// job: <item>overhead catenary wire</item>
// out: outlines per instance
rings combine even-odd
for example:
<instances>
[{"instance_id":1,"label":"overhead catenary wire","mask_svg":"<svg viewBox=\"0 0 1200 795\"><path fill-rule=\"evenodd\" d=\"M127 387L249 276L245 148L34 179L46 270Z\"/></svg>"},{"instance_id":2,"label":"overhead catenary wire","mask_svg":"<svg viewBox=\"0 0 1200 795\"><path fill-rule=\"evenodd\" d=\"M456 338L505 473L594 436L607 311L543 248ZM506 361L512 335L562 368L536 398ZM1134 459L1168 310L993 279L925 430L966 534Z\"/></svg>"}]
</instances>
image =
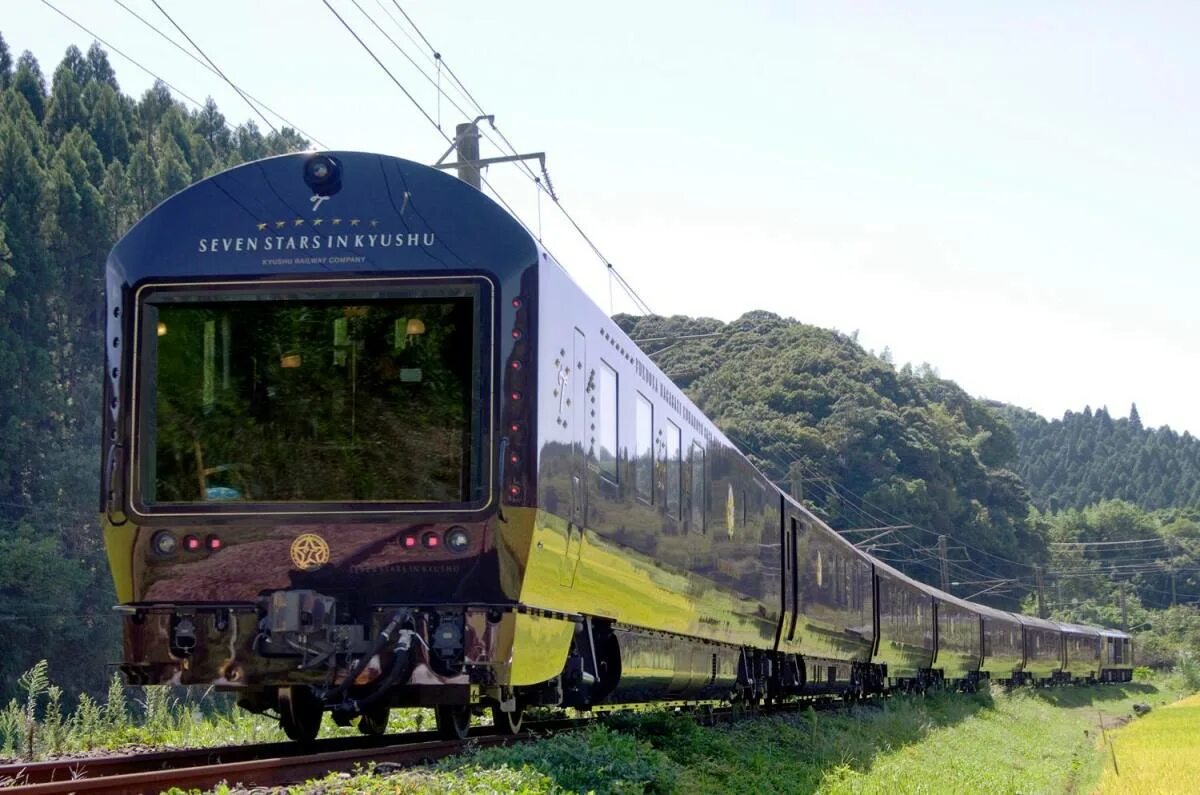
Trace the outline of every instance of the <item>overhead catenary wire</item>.
<instances>
[{"instance_id":1,"label":"overhead catenary wire","mask_svg":"<svg viewBox=\"0 0 1200 795\"><path fill-rule=\"evenodd\" d=\"M811 476L814 472L818 477L806 482L810 487L823 481L829 484L829 489L821 490L827 497L831 495L842 505L847 505L853 510L879 524L887 524L891 521L897 521L905 525L907 521L887 511L882 512L890 519L884 520L877 514L866 510L863 506L869 506L878 510L884 510L872 505L869 501L837 483L833 477L808 465L798 456L791 462L799 465L803 471L808 472ZM759 429L761 434L790 450L794 456L798 453L793 442L781 438L768 430ZM914 549L927 550L921 543L907 534L897 531L899 535L908 540ZM1001 576L998 572L976 563L979 572L969 569L975 577L980 573ZM908 522L908 526L934 536L939 534ZM1032 569L1031 564L1017 564L1027 566ZM945 534L949 538L956 538L949 534ZM931 560L941 560L931 556ZM964 548L971 546L963 544Z\"/></svg>"},{"instance_id":2,"label":"overhead catenary wire","mask_svg":"<svg viewBox=\"0 0 1200 795\"><path fill-rule=\"evenodd\" d=\"M819 476L804 483L811 488L816 488L824 498L830 498L871 522L882 525L889 524L887 520L865 508L862 503L869 507L871 503L838 483L833 477L804 465L793 443L765 429L757 429L757 434L767 438L797 456L792 462L811 474L815 472ZM896 530L895 535L905 539L910 554L917 556L916 561L926 570L936 575L941 575L940 565L941 559L932 550L907 533ZM1011 579L993 569L975 561L973 568L964 566L961 562L949 560L953 567L972 576L989 575L999 578ZM905 525L935 537L939 534L916 525ZM914 562L896 560L885 555L878 555L884 562L895 563ZM740 441L740 446L751 451L755 447ZM1029 583L1021 580L1021 585L1032 587ZM900 519L893 514L888 514L892 520ZM829 488L823 488L822 483L827 483ZM1033 569L1031 564L1024 565Z\"/></svg>"},{"instance_id":3,"label":"overhead catenary wire","mask_svg":"<svg viewBox=\"0 0 1200 795\"><path fill-rule=\"evenodd\" d=\"M190 51L136 11L128 6L123 0L112 0L119 6L182 53L211 73L218 76L222 76L213 66ZM247 91L242 91L243 99L248 98L286 125L323 149L329 148L315 136L301 128L287 118Z\"/></svg>"},{"instance_id":4,"label":"overhead catenary wire","mask_svg":"<svg viewBox=\"0 0 1200 795\"><path fill-rule=\"evenodd\" d=\"M169 82L164 78L94 32L83 24L67 14L47 0L40 0L40 2L86 33L104 46L167 87L173 92L188 101L197 108L202 108L203 104Z\"/></svg>"},{"instance_id":5,"label":"overhead catenary wire","mask_svg":"<svg viewBox=\"0 0 1200 795\"><path fill-rule=\"evenodd\" d=\"M421 114L444 139L453 146L455 142L440 126L434 118L386 65L379 56L365 41L343 15L338 12L328 0L321 0L324 5L418 110ZM568 221L597 257L604 262L610 273L614 275L618 283L639 309L647 314L655 314L640 297L565 208L555 193L547 189L547 193ZM481 173L480 178L506 210L532 235L535 234L493 185ZM369 18L364 9L355 2L356 7ZM399 47L395 40L389 38L393 45ZM423 40L428 41L417 29Z\"/></svg>"},{"instance_id":6,"label":"overhead catenary wire","mask_svg":"<svg viewBox=\"0 0 1200 795\"><path fill-rule=\"evenodd\" d=\"M237 84L232 81L226 75L204 51L171 16L162 6L158 0L150 0L153 4L176 29L196 50L199 54L225 82L229 84L234 90L277 136L280 132L261 111L255 103L250 100Z\"/></svg>"},{"instance_id":7,"label":"overhead catenary wire","mask_svg":"<svg viewBox=\"0 0 1200 795\"><path fill-rule=\"evenodd\" d=\"M517 161L539 190L544 190L574 230L604 264L611 278L615 280L640 312L651 315L655 313L570 213L554 189L544 162L543 161L541 179L525 161ZM394 5L428 48L438 62L481 116L491 116L469 90L420 28L397 1L393 0ZM508 153L519 157L519 152L503 132L496 125L492 116L488 123L502 141ZM399 45L389 37L388 38L399 50Z\"/></svg>"}]
</instances>

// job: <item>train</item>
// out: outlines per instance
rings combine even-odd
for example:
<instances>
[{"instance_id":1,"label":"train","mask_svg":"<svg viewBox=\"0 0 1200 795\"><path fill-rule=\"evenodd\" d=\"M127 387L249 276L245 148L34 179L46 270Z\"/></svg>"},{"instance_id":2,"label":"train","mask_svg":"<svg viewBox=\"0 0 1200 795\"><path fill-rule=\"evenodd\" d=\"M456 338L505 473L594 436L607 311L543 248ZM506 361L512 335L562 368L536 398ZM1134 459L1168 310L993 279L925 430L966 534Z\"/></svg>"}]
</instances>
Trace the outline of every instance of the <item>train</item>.
<instances>
[{"instance_id":1,"label":"train","mask_svg":"<svg viewBox=\"0 0 1200 795\"><path fill-rule=\"evenodd\" d=\"M388 155L339 151L296 153L239 165L186 188L152 210L117 243L107 259L101 522L122 625L121 672L130 684L198 685L234 693L244 709L277 717L290 739L312 740L326 714L369 735L384 731L392 707L431 706L444 737L464 737L473 716L489 710L499 731L518 732L526 711L540 706L589 710L629 703L723 701L756 704L808 696L858 697L938 686L972 689L984 682L1128 681L1132 672L1132 638L1119 630L1056 623L975 604L924 584L858 549L768 479L574 282L536 237L481 191L436 169Z\"/></svg>"}]
</instances>

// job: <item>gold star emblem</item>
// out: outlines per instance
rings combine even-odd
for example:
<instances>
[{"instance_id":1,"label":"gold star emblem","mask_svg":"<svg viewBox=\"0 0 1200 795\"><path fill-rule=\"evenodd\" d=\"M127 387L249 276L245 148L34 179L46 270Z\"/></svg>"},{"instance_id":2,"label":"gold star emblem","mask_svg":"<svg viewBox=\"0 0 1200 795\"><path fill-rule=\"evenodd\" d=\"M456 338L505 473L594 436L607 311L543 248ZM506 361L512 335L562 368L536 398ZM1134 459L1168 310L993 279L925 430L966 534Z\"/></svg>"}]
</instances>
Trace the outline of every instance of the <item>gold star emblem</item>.
<instances>
[{"instance_id":1,"label":"gold star emblem","mask_svg":"<svg viewBox=\"0 0 1200 795\"><path fill-rule=\"evenodd\" d=\"M360 219L354 218L355 219L350 219L350 225L353 226L358 226L360 222Z\"/></svg>"},{"instance_id":2,"label":"gold star emblem","mask_svg":"<svg viewBox=\"0 0 1200 795\"><path fill-rule=\"evenodd\" d=\"M278 228L282 228L285 226L286 222L281 220L275 222L275 227Z\"/></svg>"},{"instance_id":3,"label":"gold star emblem","mask_svg":"<svg viewBox=\"0 0 1200 795\"><path fill-rule=\"evenodd\" d=\"M372 219L370 222L370 226L373 228L377 226L378 226L379 222L378 220Z\"/></svg>"},{"instance_id":4,"label":"gold star emblem","mask_svg":"<svg viewBox=\"0 0 1200 795\"><path fill-rule=\"evenodd\" d=\"M332 219L332 224L336 226L341 224L342 223L342 219L340 218L336 218L336 217Z\"/></svg>"},{"instance_id":5,"label":"gold star emblem","mask_svg":"<svg viewBox=\"0 0 1200 795\"><path fill-rule=\"evenodd\" d=\"M257 227L259 231L263 231L267 228L268 224L264 222L257 224Z\"/></svg>"},{"instance_id":6,"label":"gold star emblem","mask_svg":"<svg viewBox=\"0 0 1200 795\"><path fill-rule=\"evenodd\" d=\"M323 223L323 219L319 218L315 218L311 222L313 226L319 226Z\"/></svg>"},{"instance_id":7,"label":"gold star emblem","mask_svg":"<svg viewBox=\"0 0 1200 795\"><path fill-rule=\"evenodd\" d=\"M291 545L290 554L293 562L297 568L304 570L311 570L327 564L330 558L330 549L326 541L319 535L308 533L298 536Z\"/></svg>"},{"instance_id":8,"label":"gold star emblem","mask_svg":"<svg viewBox=\"0 0 1200 795\"><path fill-rule=\"evenodd\" d=\"M304 219L300 218L296 218L294 221L294 226L298 227L301 226L305 223Z\"/></svg>"}]
</instances>

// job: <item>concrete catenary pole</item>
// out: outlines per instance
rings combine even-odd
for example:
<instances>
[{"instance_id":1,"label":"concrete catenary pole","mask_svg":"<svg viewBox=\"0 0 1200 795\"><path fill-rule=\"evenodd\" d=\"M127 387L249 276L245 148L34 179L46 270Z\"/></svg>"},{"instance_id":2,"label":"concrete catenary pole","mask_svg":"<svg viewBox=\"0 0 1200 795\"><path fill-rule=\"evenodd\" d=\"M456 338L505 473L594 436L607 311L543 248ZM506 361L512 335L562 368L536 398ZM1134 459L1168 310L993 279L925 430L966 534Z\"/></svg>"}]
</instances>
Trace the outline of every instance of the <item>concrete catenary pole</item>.
<instances>
[{"instance_id":1,"label":"concrete catenary pole","mask_svg":"<svg viewBox=\"0 0 1200 795\"><path fill-rule=\"evenodd\" d=\"M948 561L947 538L945 535L939 535L937 540L938 552L940 563L941 588L945 593L950 593L950 582Z\"/></svg>"},{"instance_id":2,"label":"concrete catenary pole","mask_svg":"<svg viewBox=\"0 0 1200 795\"><path fill-rule=\"evenodd\" d=\"M1045 602L1044 584L1043 577L1043 571L1041 566L1035 566L1035 574L1037 591L1038 613L1039 617L1045 619L1048 615Z\"/></svg>"},{"instance_id":3,"label":"concrete catenary pole","mask_svg":"<svg viewBox=\"0 0 1200 795\"><path fill-rule=\"evenodd\" d=\"M463 181L471 185L477 189L481 189L481 178L478 162L480 158L479 135L477 124L473 122L456 124L455 137L455 145L457 156L457 176Z\"/></svg>"}]
</instances>

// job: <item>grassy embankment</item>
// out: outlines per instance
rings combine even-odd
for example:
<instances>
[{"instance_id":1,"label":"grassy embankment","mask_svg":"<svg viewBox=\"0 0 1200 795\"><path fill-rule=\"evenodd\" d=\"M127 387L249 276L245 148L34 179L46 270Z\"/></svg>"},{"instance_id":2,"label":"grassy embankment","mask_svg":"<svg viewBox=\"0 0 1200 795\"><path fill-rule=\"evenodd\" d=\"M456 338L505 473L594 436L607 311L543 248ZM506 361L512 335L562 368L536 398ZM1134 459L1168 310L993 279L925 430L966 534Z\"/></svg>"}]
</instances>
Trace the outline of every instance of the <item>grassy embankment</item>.
<instances>
[{"instance_id":1,"label":"grassy embankment","mask_svg":"<svg viewBox=\"0 0 1200 795\"><path fill-rule=\"evenodd\" d=\"M1137 795L1141 793L1200 791L1200 695L1196 695L1159 709L1119 730L1113 739L1112 756L1107 762L1097 795Z\"/></svg>"},{"instance_id":2,"label":"grassy embankment","mask_svg":"<svg viewBox=\"0 0 1200 795\"><path fill-rule=\"evenodd\" d=\"M512 748L487 750L446 761L437 767L381 775L333 776L296 791L317 792L557 793L562 792L796 792L849 793L1090 792L1111 755L1100 743L1099 721L1110 730L1130 716L1134 702L1145 702L1155 707L1144 730L1140 723L1118 735L1116 751L1124 776L1108 791L1129 792L1144 748L1160 753L1200 710L1162 709L1200 684L1178 675L1121 686L1004 692L1000 689L970 697L945 694L922 698L898 698L850 710L758 718L715 728L701 728L689 719L666 714L611 718L606 724ZM0 710L0 755L28 758L31 738L35 757L125 746L201 746L282 739L274 721L188 699L174 700L164 688L146 688L137 699L116 681L103 703L84 699L69 715L60 714L60 694L46 679L44 666L21 678L32 698ZM1186 790L1200 774L1182 774L1180 757L1171 754L1166 780L1148 779L1151 792L1166 785ZM429 726L433 721L427 711L396 710L390 727L394 732ZM1145 734L1158 722L1170 723L1163 735ZM327 725L323 734L357 733ZM1144 755L1153 770L1156 756ZM1200 739L1193 723L1191 741Z\"/></svg>"},{"instance_id":3,"label":"grassy embankment","mask_svg":"<svg viewBox=\"0 0 1200 795\"><path fill-rule=\"evenodd\" d=\"M517 747L488 750L444 762L437 767L382 775L334 776L293 790L297 792L348 793L642 792L729 793L1088 793L1101 773L1108 752L1101 743L1100 720L1110 729L1132 714L1133 703L1148 702L1157 710L1185 692L1181 679L1169 678L1155 682L1101 687L1005 692L998 688L976 696L943 695L891 699L883 704L832 713L807 713L749 720L708 730L687 719L663 714L614 719L610 724Z\"/></svg>"}]
</instances>

